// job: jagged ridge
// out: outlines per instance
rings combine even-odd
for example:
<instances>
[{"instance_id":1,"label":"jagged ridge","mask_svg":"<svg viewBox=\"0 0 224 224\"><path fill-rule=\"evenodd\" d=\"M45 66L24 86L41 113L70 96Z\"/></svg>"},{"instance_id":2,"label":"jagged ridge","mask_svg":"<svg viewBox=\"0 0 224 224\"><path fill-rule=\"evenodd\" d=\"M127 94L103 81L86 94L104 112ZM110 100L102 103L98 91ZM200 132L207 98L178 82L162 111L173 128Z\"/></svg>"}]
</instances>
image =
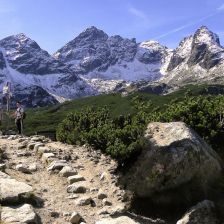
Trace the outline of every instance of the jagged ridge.
<instances>
[{"instance_id":1,"label":"jagged ridge","mask_svg":"<svg viewBox=\"0 0 224 224\"><path fill-rule=\"evenodd\" d=\"M4 82L9 81L13 84L15 94L19 89L16 87L30 89L38 87L57 98L74 98L98 94L103 92L120 91L124 89L134 82L148 82L152 84L155 81L161 85L161 83L180 86L188 83L201 82L220 83L224 82L224 78L223 74L224 68L224 49L220 44L218 36L209 30L207 27L203 26L196 31L195 34L183 39L175 50L171 50L155 41L146 41L138 44L135 39L127 39L117 35L109 37L105 32L95 27L88 28L75 38L57 51L53 56L49 55L46 51L42 50L38 44L23 34L14 35L0 40L0 85L2 86Z\"/></svg>"}]
</instances>

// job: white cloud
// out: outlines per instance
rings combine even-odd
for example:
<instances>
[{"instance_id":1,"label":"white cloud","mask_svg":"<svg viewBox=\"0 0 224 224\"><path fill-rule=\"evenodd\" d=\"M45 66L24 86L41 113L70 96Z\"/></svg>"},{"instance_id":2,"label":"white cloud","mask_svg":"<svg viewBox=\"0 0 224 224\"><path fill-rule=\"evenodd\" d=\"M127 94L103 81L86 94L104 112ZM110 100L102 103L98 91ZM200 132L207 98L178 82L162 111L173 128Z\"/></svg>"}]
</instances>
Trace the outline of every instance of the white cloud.
<instances>
[{"instance_id":1,"label":"white cloud","mask_svg":"<svg viewBox=\"0 0 224 224\"><path fill-rule=\"evenodd\" d=\"M181 26L169 31L154 38L155 39L160 39L162 38L178 32L185 29L186 28L190 27L206 20L209 18L213 17L218 14L220 13L218 12L214 12L216 13L212 13L204 17L200 18L197 20L193 22L189 23L186 24Z\"/></svg>"},{"instance_id":2,"label":"white cloud","mask_svg":"<svg viewBox=\"0 0 224 224\"><path fill-rule=\"evenodd\" d=\"M162 38L170 35L178 32L179 31L180 31L190 26L190 24L185 24L187 25L184 25L169 31L160 35L153 38L154 39L161 39Z\"/></svg>"},{"instance_id":3,"label":"white cloud","mask_svg":"<svg viewBox=\"0 0 224 224\"><path fill-rule=\"evenodd\" d=\"M220 5L217 9L219 11L220 11L224 10L224 4Z\"/></svg>"},{"instance_id":4,"label":"white cloud","mask_svg":"<svg viewBox=\"0 0 224 224\"><path fill-rule=\"evenodd\" d=\"M129 7L128 10L131 14L141 19L147 20L148 18L146 14L142 11L138 9L133 7Z\"/></svg>"}]
</instances>

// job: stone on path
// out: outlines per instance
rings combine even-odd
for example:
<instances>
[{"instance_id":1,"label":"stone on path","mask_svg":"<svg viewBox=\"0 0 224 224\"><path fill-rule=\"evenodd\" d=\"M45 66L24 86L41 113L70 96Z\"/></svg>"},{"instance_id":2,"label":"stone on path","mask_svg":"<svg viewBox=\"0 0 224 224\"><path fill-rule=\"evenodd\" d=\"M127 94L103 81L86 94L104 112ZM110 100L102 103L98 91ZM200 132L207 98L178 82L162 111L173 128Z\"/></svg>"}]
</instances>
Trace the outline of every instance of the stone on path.
<instances>
[{"instance_id":1,"label":"stone on path","mask_svg":"<svg viewBox=\"0 0 224 224\"><path fill-rule=\"evenodd\" d=\"M43 136L33 136L31 139L31 141L36 142L41 142L46 138Z\"/></svg>"},{"instance_id":2,"label":"stone on path","mask_svg":"<svg viewBox=\"0 0 224 224\"><path fill-rule=\"evenodd\" d=\"M52 162L55 157L55 154L51 153L43 153L42 156L41 160L45 163L48 163Z\"/></svg>"},{"instance_id":3,"label":"stone on path","mask_svg":"<svg viewBox=\"0 0 224 224\"><path fill-rule=\"evenodd\" d=\"M25 205L22 205L14 207L4 207L4 205L1 209L1 221L6 224L11 224L15 223L22 224L38 224L37 217L34 211L32 206L28 204L23 204Z\"/></svg>"},{"instance_id":4,"label":"stone on path","mask_svg":"<svg viewBox=\"0 0 224 224\"><path fill-rule=\"evenodd\" d=\"M2 179L9 178L7 179L12 179L9 175L5 173L0 171L0 180Z\"/></svg>"},{"instance_id":5,"label":"stone on path","mask_svg":"<svg viewBox=\"0 0 224 224\"><path fill-rule=\"evenodd\" d=\"M79 213L75 212L73 212L71 216L70 221L72 224L79 224L79 223L81 219L81 217Z\"/></svg>"},{"instance_id":6,"label":"stone on path","mask_svg":"<svg viewBox=\"0 0 224 224\"><path fill-rule=\"evenodd\" d=\"M97 195L98 199L102 199L101 200L108 197L108 195L100 189Z\"/></svg>"},{"instance_id":7,"label":"stone on path","mask_svg":"<svg viewBox=\"0 0 224 224\"><path fill-rule=\"evenodd\" d=\"M84 183L75 183L73 184L68 186L67 188L67 192L70 193L86 193L86 192L88 189L85 185Z\"/></svg>"},{"instance_id":8,"label":"stone on path","mask_svg":"<svg viewBox=\"0 0 224 224\"><path fill-rule=\"evenodd\" d=\"M90 205L92 201L92 198L89 196L86 196L82 197L76 200L75 204L78 206L81 206Z\"/></svg>"},{"instance_id":9,"label":"stone on path","mask_svg":"<svg viewBox=\"0 0 224 224\"><path fill-rule=\"evenodd\" d=\"M85 178L83 176L79 175L75 175L73 176L69 176L68 179L68 183L71 184L81 181L85 181Z\"/></svg>"},{"instance_id":10,"label":"stone on path","mask_svg":"<svg viewBox=\"0 0 224 224\"><path fill-rule=\"evenodd\" d=\"M27 157L32 155L31 152L25 151L20 151L22 152L17 152L17 156L20 157Z\"/></svg>"},{"instance_id":11,"label":"stone on path","mask_svg":"<svg viewBox=\"0 0 224 224\"><path fill-rule=\"evenodd\" d=\"M4 171L6 167L6 164L4 163L0 163L0 171Z\"/></svg>"},{"instance_id":12,"label":"stone on path","mask_svg":"<svg viewBox=\"0 0 224 224\"><path fill-rule=\"evenodd\" d=\"M59 173L59 175L63 177L67 177L75 175L77 175L77 171L72 168L73 167L68 166L64 166L63 168Z\"/></svg>"},{"instance_id":13,"label":"stone on path","mask_svg":"<svg viewBox=\"0 0 224 224\"><path fill-rule=\"evenodd\" d=\"M59 161L54 161L48 166L47 170L50 171L58 170L62 170L63 167L67 165L67 162L64 160L57 160Z\"/></svg>"},{"instance_id":14,"label":"stone on path","mask_svg":"<svg viewBox=\"0 0 224 224\"><path fill-rule=\"evenodd\" d=\"M53 151L49 148L44 146L39 146L37 150L37 153L40 154L49 153Z\"/></svg>"},{"instance_id":15,"label":"stone on path","mask_svg":"<svg viewBox=\"0 0 224 224\"><path fill-rule=\"evenodd\" d=\"M30 173L30 171L27 165L23 164L19 164L17 165L16 166L16 170L21 172L24 173Z\"/></svg>"},{"instance_id":16,"label":"stone on path","mask_svg":"<svg viewBox=\"0 0 224 224\"><path fill-rule=\"evenodd\" d=\"M29 144L28 142L27 148L31 150L33 150L36 144L36 142L30 142Z\"/></svg>"},{"instance_id":17,"label":"stone on path","mask_svg":"<svg viewBox=\"0 0 224 224\"><path fill-rule=\"evenodd\" d=\"M27 184L16 180L11 178L6 176L6 177L1 177L1 173L0 175L0 201L3 202L11 203L12 202L19 202L21 198L26 197L32 197L33 195L33 188Z\"/></svg>"},{"instance_id":18,"label":"stone on path","mask_svg":"<svg viewBox=\"0 0 224 224\"><path fill-rule=\"evenodd\" d=\"M111 206L113 204L106 198L105 198L102 200L103 206Z\"/></svg>"},{"instance_id":19,"label":"stone on path","mask_svg":"<svg viewBox=\"0 0 224 224\"><path fill-rule=\"evenodd\" d=\"M30 165L29 165L28 169L30 172L34 172L37 171L37 164L32 164Z\"/></svg>"},{"instance_id":20,"label":"stone on path","mask_svg":"<svg viewBox=\"0 0 224 224\"><path fill-rule=\"evenodd\" d=\"M35 143L34 147L34 151L37 152L39 151L37 150L41 147L44 147L45 145L46 144L42 143L38 142L40 143Z\"/></svg>"}]
</instances>

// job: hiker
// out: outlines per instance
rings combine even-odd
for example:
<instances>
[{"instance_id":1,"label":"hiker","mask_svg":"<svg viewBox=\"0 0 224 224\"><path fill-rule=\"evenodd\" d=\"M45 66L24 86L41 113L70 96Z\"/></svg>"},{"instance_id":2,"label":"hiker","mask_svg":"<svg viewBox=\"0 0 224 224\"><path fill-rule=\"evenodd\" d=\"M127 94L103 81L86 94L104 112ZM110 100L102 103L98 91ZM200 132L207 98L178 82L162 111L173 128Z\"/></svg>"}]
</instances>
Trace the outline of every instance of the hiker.
<instances>
[{"instance_id":1,"label":"hiker","mask_svg":"<svg viewBox=\"0 0 224 224\"><path fill-rule=\"evenodd\" d=\"M22 134L23 128L23 118L24 110L21 105L21 102L18 101L16 104L17 108L15 112L15 122L18 132L18 134Z\"/></svg>"}]
</instances>

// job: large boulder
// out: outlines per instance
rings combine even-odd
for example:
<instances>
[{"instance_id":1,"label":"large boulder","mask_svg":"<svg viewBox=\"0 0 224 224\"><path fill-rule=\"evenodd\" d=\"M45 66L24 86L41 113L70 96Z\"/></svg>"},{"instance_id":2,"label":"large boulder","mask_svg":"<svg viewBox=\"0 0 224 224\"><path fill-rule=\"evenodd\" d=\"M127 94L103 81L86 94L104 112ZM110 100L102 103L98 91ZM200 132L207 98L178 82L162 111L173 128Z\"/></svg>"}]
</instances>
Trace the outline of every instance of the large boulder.
<instances>
[{"instance_id":1,"label":"large boulder","mask_svg":"<svg viewBox=\"0 0 224 224\"><path fill-rule=\"evenodd\" d=\"M32 206L28 204L23 204L25 205L22 205L14 207L2 207L1 210L1 221L4 223L9 223L14 224L12 223L23 224L27 224L29 223L36 224L38 223L37 216L34 211Z\"/></svg>"},{"instance_id":2,"label":"large boulder","mask_svg":"<svg viewBox=\"0 0 224 224\"><path fill-rule=\"evenodd\" d=\"M220 222L217 217L215 210L215 206L213 202L206 200L204 200L193 207L179 220L178 220L177 224L216 224L220 223Z\"/></svg>"},{"instance_id":3,"label":"large boulder","mask_svg":"<svg viewBox=\"0 0 224 224\"><path fill-rule=\"evenodd\" d=\"M199 136L183 122L162 123L157 122L149 124L145 133L145 137L148 142L148 146L141 154L126 175L124 179L127 188L135 193L139 197L155 199L160 202L168 203L172 203L185 200L183 197L196 199L198 197L204 197L208 191L210 185L221 175L221 167L218 155L205 143L203 139Z\"/></svg>"}]
</instances>

